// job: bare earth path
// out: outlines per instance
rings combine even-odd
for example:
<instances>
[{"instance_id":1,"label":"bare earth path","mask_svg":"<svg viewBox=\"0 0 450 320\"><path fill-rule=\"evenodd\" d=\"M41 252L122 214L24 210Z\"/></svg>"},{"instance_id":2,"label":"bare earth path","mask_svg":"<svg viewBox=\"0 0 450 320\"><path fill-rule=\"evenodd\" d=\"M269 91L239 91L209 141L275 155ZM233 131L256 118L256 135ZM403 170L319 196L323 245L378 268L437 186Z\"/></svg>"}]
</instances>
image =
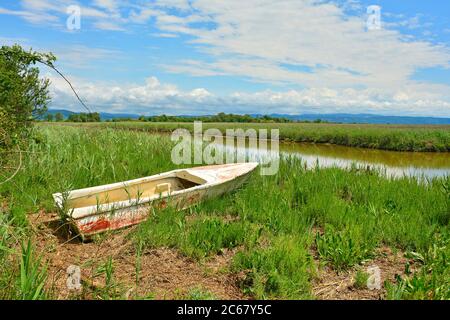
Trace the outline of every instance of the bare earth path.
<instances>
[{"instance_id":1,"label":"bare earth path","mask_svg":"<svg viewBox=\"0 0 450 320\"><path fill-rule=\"evenodd\" d=\"M85 243L67 233L67 228L60 225L58 214L41 212L29 216L34 233L34 240L39 254L43 256L48 268L48 288L53 292L54 298L61 299L77 298L86 299L105 299L106 276L104 265L111 258L113 269L114 297L121 299L151 298L156 299L186 299L193 290L207 292L219 299L250 299L252 297L244 295L238 284L243 275L231 274L227 269L236 251L230 250L200 263L182 255L176 249L168 248L147 249L138 260L135 248L128 235L133 228L105 236L98 240ZM383 299L386 292L383 281L394 282L396 275L404 275L404 268L407 260L401 252L394 253L388 248L382 248L377 254L377 258L358 267L363 270L368 266L380 267L382 290L370 290L366 288L356 288L354 284L356 268L339 274L327 266L319 265L319 260L313 249L312 254L318 266L318 273L312 284L313 295L318 299ZM69 291L66 284L67 276L66 271L69 265L80 266L83 289L79 291ZM111 298L111 289L109 294L106 298Z\"/></svg>"},{"instance_id":2,"label":"bare earth path","mask_svg":"<svg viewBox=\"0 0 450 320\"><path fill-rule=\"evenodd\" d=\"M161 248L144 251L140 259L140 270L137 282L136 271L136 253L133 245L127 236L131 229L125 230L119 233L109 235L102 240L85 243L81 243L78 239L71 239L58 224L58 214L48 214L42 213L30 215L30 220L36 232L35 241L39 253L43 255L48 265L49 280L50 286L55 294L55 298L64 299L77 296L73 291L69 292L66 285L67 276L66 270L69 265L78 265L81 269L84 291L78 297L95 299L100 297L95 295L96 289L105 288L105 274L99 274L100 267L111 257L114 270L114 280L119 286L122 298L151 297L157 299L171 299L184 298L190 290L199 289L212 293L214 297L225 299L246 299L237 285L237 277L221 271L227 266L230 256L225 255L216 257L202 265L178 253L176 249Z\"/></svg>"}]
</instances>

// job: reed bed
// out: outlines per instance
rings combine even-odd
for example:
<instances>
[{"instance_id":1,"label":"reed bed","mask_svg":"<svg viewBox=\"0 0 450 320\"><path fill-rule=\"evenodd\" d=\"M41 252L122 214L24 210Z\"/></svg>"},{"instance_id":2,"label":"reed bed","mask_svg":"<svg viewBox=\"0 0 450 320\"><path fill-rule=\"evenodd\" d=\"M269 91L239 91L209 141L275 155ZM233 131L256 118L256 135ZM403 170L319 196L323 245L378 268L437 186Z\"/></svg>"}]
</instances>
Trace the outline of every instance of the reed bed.
<instances>
[{"instance_id":1,"label":"reed bed","mask_svg":"<svg viewBox=\"0 0 450 320\"><path fill-rule=\"evenodd\" d=\"M321 143L327 143L346 146L399 151L444 152L450 151L450 125L387 125L353 124L307 123L203 123L203 129L217 128L225 135L227 129L267 129L269 134L271 129L279 129L280 139L287 141ZM134 121L132 122L124 122L78 123L59 123L60 125L124 129L152 132L171 132L177 128L184 128L193 131L193 123L173 123L167 122L159 123Z\"/></svg>"},{"instance_id":2,"label":"reed bed","mask_svg":"<svg viewBox=\"0 0 450 320\"><path fill-rule=\"evenodd\" d=\"M402 252L421 266L417 271L384 285L387 289L386 299L450 299L450 269L447 262L450 251L450 178L438 178L422 183L413 178L388 179L373 171L355 168L348 170L333 168L307 170L300 159L286 157L281 160L279 173L272 176L253 175L248 183L239 190L217 199L213 199L181 212L168 209L150 212L148 220L131 232L128 239L133 243L138 254L148 248L170 247L197 261L207 260L226 250L233 250L235 254L226 272L244 274L240 286L244 293L256 298L269 299L313 299L312 283L317 279L319 266L327 266L338 272L345 272L377 257L380 248L389 247ZM42 210L49 212L55 211L51 194L58 191L87 187L146 176L177 168L170 160L171 140L166 136L144 134L138 131L115 130L101 123L105 130L67 126L41 126L36 130L34 142L30 145L22 170L11 182L0 185L0 193L3 204L0 219L0 298L14 298L37 299L51 296L42 287L46 272L45 265L28 241L30 230L28 214ZM146 123L136 125L146 131L152 127ZM192 297L202 298L204 294L193 292ZM423 137L428 135L428 129L424 129ZM449 139L445 132L442 137ZM127 127L135 125L121 124Z\"/></svg>"}]
</instances>

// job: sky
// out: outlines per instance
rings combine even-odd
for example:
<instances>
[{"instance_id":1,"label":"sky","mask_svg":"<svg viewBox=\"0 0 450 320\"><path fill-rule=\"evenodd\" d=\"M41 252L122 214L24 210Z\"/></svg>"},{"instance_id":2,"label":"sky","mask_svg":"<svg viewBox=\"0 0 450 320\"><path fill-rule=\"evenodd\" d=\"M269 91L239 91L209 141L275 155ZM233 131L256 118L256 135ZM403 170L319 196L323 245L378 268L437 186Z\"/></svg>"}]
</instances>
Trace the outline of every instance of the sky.
<instances>
[{"instance_id":1,"label":"sky","mask_svg":"<svg viewBox=\"0 0 450 320\"><path fill-rule=\"evenodd\" d=\"M145 1L99 0L89 1L57 0L0 0L0 45L18 44L42 52L53 52L58 58L56 65L71 81L84 101L93 111L150 115L159 114L212 114L220 112L245 114L366 113L389 115L450 117L450 1L440 0L336 0L332 1L318 0L163 0ZM51 80L51 108L84 111L66 83L47 67L41 67L41 74Z\"/></svg>"}]
</instances>

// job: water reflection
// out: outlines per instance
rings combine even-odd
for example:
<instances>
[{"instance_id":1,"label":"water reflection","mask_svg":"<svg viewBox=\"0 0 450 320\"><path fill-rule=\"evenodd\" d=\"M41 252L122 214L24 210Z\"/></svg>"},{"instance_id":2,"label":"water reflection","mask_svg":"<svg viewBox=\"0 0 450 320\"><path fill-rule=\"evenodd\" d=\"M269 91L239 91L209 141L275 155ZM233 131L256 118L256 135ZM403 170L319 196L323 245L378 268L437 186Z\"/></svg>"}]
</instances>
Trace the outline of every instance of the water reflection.
<instances>
[{"instance_id":1,"label":"water reflection","mask_svg":"<svg viewBox=\"0 0 450 320\"><path fill-rule=\"evenodd\" d=\"M442 177L450 175L450 153L399 152L332 145L320 144L298 143L280 143L279 147L280 153L272 152L270 142L268 142L266 150L250 146L247 142L245 147L240 147L221 144L224 153L234 153L238 155L246 155L248 159L252 159L262 163L266 163L275 157L292 156L300 158L309 169L317 166L324 167L337 167L349 169L353 166L375 169L380 171L390 177L398 177L407 176L411 177L424 178Z\"/></svg>"}]
</instances>

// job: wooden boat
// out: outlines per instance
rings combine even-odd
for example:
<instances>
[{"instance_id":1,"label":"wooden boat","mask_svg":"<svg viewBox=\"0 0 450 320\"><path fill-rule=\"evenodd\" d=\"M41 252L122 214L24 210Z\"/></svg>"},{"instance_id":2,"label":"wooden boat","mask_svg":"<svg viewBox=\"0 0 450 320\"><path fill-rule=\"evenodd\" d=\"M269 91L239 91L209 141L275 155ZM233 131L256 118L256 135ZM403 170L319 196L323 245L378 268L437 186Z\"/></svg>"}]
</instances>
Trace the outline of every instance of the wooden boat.
<instances>
[{"instance_id":1,"label":"wooden boat","mask_svg":"<svg viewBox=\"0 0 450 320\"><path fill-rule=\"evenodd\" d=\"M138 179L117 183L53 194L56 205L64 214L84 240L95 234L111 230L115 230L140 223L146 219L151 208L160 209L170 206L181 210L208 198L219 196L236 188L243 184L252 172L258 165L257 163L238 163L234 164L215 165L176 170Z\"/></svg>"}]
</instances>

